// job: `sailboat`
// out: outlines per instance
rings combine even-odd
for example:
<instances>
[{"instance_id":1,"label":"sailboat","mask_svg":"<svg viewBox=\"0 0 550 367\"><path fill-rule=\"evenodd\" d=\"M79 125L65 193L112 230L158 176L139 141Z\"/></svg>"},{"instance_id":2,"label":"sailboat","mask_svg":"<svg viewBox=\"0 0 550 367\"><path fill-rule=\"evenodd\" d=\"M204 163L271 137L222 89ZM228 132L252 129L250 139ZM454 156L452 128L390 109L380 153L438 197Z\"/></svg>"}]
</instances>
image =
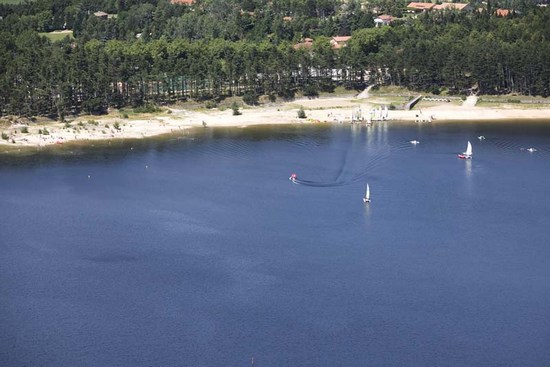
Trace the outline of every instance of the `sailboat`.
<instances>
[{"instance_id":1,"label":"sailboat","mask_svg":"<svg viewBox=\"0 0 550 367\"><path fill-rule=\"evenodd\" d=\"M458 154L458 157L461 159L472 159L472 154L473 156L472 150L472 146L469 140L468 142L466 151L461 154Z\"/></svg>"},{"instance_id":2,"label":"sailboat","mask_svg":"<svg viewBox=\"0 0 550 367\"><path fill-rule=\"evenodd\" d=\"M370 189L369 184L367 184L366 189L365 197L363 198L363 202L365 203L369 203L370 201Z\"/></svg>"}]
</instances>

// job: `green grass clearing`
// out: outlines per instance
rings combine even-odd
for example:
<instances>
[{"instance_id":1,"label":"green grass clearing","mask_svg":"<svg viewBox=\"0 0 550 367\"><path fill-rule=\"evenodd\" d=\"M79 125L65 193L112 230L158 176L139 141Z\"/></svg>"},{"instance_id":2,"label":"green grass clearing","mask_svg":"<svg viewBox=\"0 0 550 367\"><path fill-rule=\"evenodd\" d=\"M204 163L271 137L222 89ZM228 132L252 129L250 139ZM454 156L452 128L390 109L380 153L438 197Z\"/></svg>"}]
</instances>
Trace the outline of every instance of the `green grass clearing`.
<instances>
[{"instance_id":1,"label":"green grass clearing","mask_svg":"<svg viewBox=\"0 0 550 367\"><path fill-rule=\"evenodd\" d=\"M65 30L63 31L59 31L45 32L39 33L39 35L44 36L48 38L53 42L61 41L62 40L66 38L64 37L69 37L69 39L74 39L73 32L74 31L69 30Z\"/></svg>"},{"instance_id":2,"label":"green grass clearing","mask_svg":"<svg viewBox=\"0 0 550 367\"><path fill-rule=\"evenodd\" d=\"M23 2L23 0L0 0L0 4L18 4Z\"/></svg>"}]
</instances>

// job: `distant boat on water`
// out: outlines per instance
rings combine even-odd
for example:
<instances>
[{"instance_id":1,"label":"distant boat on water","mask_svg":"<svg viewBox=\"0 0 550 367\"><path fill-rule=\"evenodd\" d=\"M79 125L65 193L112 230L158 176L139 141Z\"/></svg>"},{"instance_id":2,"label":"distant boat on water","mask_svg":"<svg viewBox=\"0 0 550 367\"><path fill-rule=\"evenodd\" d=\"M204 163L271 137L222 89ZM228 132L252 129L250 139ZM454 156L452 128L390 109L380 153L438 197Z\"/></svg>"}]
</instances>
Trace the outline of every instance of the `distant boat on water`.
<instances>
[{"instance_id":1,"label":"distant boat on water","mask_svg":"<svg viewBox=\"0 0 550 367\"><path fill-rule=\"evenodd\" d=\"M530 147L532 148L528 148L527 151L532 152L530 153L535 152L538 150L536 148Z\"/></svg>"},{"instance_id":2,"label":"distant boat on water","mask_svg":"<svg viewBox=\"0 0 550 367\"><path fill-rule=\"evenodd\" d=\"M411 140L410 143L414 145L416 145L420 143L418 140Z\"/></svg>"},{"instance_id":3,"label":"distant boat on water","mask_svg":"<svg viewBox=\"0 0 550 367\"><path fill-rule=\"evenodd\" d=\"M482 136L478 136L478 138L481 142L481 140L485 140L486 139L485 136L481 135Z\"/></svg>"},{"instance_id":4,"label":"distant boat on water","mask_svg":"<svg viewBox=\"0 0 550 367\"><path fill-rule=\"evenodd\" d=\"M468 140L467 147L466 151L461 154L458 154L458 157L461 159L472 159L473 152L472 151L472 146L470 142Z\"/></svg>"},{"instance_id":5,"label":"distant boat on water","mask_svg":"<svg viewBox=\"0 0 550 367\"><path fill-rule=\"evenodd\" d=\"M370 203L370 189L369 184L367 184L366 189L365 197L363 198L363 202L366 203Z\"/></svg>"}]
</instances>

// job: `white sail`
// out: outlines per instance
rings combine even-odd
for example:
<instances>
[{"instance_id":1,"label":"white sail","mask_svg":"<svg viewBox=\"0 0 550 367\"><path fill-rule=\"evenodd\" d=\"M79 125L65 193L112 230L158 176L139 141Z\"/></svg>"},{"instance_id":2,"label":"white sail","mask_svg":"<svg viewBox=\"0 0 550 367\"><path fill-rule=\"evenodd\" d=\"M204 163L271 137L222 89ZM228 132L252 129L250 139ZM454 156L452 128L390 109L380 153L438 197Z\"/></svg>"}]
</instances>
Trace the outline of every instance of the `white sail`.
<instances>
[{"instance_id":1,"label":"white sail","mask_svg":"<svg viewBox=\"0 0 550 367\"><path fill-rule=\"evenodd\" d=\"M366 198L368 200L370 200L370 189L369 184L367 184L366 191L365 199Z\"/></svg>"},{"instance_id":2,"label":"white sail","mask_svg":"<svg viewBox=\"0 0 550 367\"><path fill-rule=\"evenodd\" d=\"M467 156L471 156L472 154L472 146L469 140L468 142L467 148L466 150L463 154Z\"/></svg>"}]
</instances>

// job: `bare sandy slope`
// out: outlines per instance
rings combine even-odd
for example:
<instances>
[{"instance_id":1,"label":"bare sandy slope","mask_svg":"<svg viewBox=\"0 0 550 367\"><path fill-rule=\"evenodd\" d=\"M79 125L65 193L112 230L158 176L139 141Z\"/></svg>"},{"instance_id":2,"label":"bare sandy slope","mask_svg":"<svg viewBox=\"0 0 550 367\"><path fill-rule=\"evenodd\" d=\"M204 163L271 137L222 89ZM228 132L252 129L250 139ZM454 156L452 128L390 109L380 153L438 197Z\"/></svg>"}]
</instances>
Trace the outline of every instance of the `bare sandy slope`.
<instances>
[{"instance_id":1,"label":"bare sandy slope","mask_svg":"<svg viewBox=\"0 0 550 367\"><path fill-rule=\"evenodd\" d=\"M46 125L34 124L27 126L28 133L23 133L24 126L15 124L0 130L7 135L8 139L0 139L0 144L12 146L32 146L36 147L54 144L63 144L67 142L150 137L202 126L214 127L219 126L229 126L242 127L261 124L290 124L323 122L338 123L349 122L360 110L366 119L369 112L381 102L375 97L360 99L350 96L329 98L302 99L274 106L241 109L242 114L235 117L230 109L223 111L214 110L198 111L171 109L171 113L164 113L156 115L146 115L138 118L126 119L110 116L100 118L87 116L80 117L70 123L70 127L61 123L50 123ZM550 119L550 108L529 109L507 108L490 108L470 106L458 106L443 102L439 104L425 109L419 108L409 111L398 110L388 111L387 120L416 121L430 121L437 123L452 120L476 121L484 120L529 119ZM297 111L301 105L307 114L307 119L297 119ZM45 127L49 131L47 135L42 132Z\"/></svg>"}]
</instances>

